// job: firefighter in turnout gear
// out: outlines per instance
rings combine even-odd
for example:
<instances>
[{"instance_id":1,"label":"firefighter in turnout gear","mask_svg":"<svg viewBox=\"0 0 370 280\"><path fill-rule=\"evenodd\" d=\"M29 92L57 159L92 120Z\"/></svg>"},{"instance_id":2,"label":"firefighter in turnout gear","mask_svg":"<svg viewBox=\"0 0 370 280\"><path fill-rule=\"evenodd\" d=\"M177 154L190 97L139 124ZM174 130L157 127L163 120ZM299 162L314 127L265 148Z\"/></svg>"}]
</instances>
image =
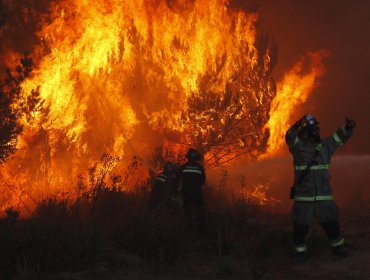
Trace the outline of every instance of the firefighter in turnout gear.
<instances>
[{"instance_id":1,"label":"firefighter in turnout gear","mask_svg":"<svg viewBox=\"0 0 370 280\"><path fill-rule=\"evenodd\" d=\"M176 192L178 166L170 162L166 162L164 168L163 172L158 175L155 179L151 189L150 198L150 208L153 210L159 206L159 205Z\"/></svg>"},{"instance_id":2,"label":"firefighter in turnout gear","mask_svg":"<svg viewBox=\"0 0 370 280\"><path fill-rule=\"evenodd\" d=\"M332 136L324 139L320 139L320 131L317 119L310 115L306 115L289 128L286 134L286 142L293 156L295 176L291 196L294 201L292 213L293 225L293 237L295 245L295 254L294 258L296 262L304 262L307 258L306 237L308 233L310 223L313 215L317 218L325 231L328 238L331 244L333 253L338 256L343 257L349 256L344 246L344 240L341 234L340 227L338 220L338 210L331 191L329 170L331 158L335 151L351 137L356 126L355 122L346 118L345 125L337 130Z\"/></svg>"},{"instance_id":3,"label":"firefighter in turnout gear","mask_svg":"<svg viewBox=\"0 0 370 280\"><path fill-rule=\"evenodd\" d=\"M190 224L191 216L191 212L193 205L196 209L197 215L197 221L200 232L204 229L204 216L205 214L203 197L202 196L202 187L205 183L206 177L204 167L199 163L202 159L201 154L197 151L191 148L186 155L187 159L186 163L180 167L180 186L183 197L183 208L186 220Z\"/></svg>"}]
</instances>

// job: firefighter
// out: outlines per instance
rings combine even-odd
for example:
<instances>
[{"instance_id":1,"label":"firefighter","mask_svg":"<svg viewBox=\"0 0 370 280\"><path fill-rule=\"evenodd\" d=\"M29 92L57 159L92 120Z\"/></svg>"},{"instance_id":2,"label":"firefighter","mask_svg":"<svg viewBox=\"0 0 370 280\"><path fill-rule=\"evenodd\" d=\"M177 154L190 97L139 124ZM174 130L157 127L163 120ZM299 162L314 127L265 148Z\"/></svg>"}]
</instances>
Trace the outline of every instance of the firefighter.
<instances>
[{"instance_id":1,"label":"firefighter","mask_svg":"<svg viewBox=\"0 0 370 280\"><path fill-rule=\"evenodd\" d=\"M151 189L150 198L150 207L153 211L155 209L168 198L175 193L177 180L178 167L174 164L170 162L166 162L164 166L163 172L158 175L155 179Z\"/></svg>"},{"instance_id":2,"label":"firefighter","mask_svg":"<svg viewBox=\"0 0 370 280\"><path fill-rule=\"evenodd\" d=\"M298 263L307 260L306 237L308 233L310 223L313 215L318 219L326 234L331 244L334 255L341 257L348 257L348 252L344 245L344 240L341 234L340 226L338 220L338 210L332 194L330 183L329 169L331 158L335 151L351 137L356 126L355 122L346 118L345 125L337 130L330 138L320 139L320 134L319 123L316 118L309 114L304 116L292 126L288 130L286 134L286 142L293 157L295 174L293 192L290 197L294 200L292 213L293 225L293 237L295 245L295 251L294 260Z\"/></svg>"},{"instance_id":3,"label":"firefighter","mask_svg":"<svg viewBox=\"0 0 370 280\"><path fill-rule=\"evenodd\" d=\"M183 208L186 220L190 225L192 207L194 206L196 209L198 226L200 231L203 231L204 227L205 212L204 207L204 203L202 193L202 187L205 183L206 177L204 168L200 162L202 160L202 156L197 150L190 148L186 154L187 162L180 167L180 186L183 197Z\"/></svg>"}]
</instances>

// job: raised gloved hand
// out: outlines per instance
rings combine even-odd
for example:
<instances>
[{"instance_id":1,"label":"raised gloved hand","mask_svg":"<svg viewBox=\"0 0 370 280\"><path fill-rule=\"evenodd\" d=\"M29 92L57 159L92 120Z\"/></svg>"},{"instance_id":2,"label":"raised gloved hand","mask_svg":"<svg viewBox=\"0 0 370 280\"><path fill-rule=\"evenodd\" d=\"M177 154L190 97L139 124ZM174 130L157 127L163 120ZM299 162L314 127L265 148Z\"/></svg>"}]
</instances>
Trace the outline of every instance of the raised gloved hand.
<instances>
[{"instance_id":1,"label":"raised gloved hand","mask_svg":"<svg viewBox=\"0 0 370 280\"><path fill-rule=\"evenodd\" d=\"M350 119L346 117L345 120L345 128L346 130L350 130L354 129L357 125L355 121Z\"/></svg>"}]
</instances>

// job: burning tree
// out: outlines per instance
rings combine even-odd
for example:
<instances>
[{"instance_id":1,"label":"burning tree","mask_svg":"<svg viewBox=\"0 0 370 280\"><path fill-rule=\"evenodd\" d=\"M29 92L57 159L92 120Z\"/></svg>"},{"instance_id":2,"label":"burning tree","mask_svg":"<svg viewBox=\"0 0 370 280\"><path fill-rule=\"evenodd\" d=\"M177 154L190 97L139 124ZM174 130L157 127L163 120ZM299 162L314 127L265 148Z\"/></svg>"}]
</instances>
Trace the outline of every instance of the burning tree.
<instances>
[{"instance_id":1,"label":"burning tree","mask_svg":"<svg viewBox=\"0 0 370 280\"><path fill-rule=\"evenodd\" d=\"M32 60L25 54L13 74L10 69L6 69L6 76L5 83L0 88L0 162L3 162L10 155L15 152L19 134L21 133L22 129L20 118L25 114L31 112L39 101L37 95L37 91L33 91L31 95L25 100L20 101L22 92L21 83L28 77L32 70L33 64Z\"/></svg>"},{"instance_id":2,"label":"burning tree","mask_svg":"<svg viewBox=\"0 0 370 280\"><path fill-rule=\"evenodd\" d=\"M99 151L92 147L108 147L108 151L118 154L124 153L135 135L153 134L166 149L171 149L180 143L183 150L193 145L206 154L206 163L210 167L226 163L242 154L259 155L266 149L268 132L264 127L269 118L270 103L276 93L271 73L276 61L276 46L257 31L258 14L255 9L249 10L227 0L199 1L161 1L150 3L141 0L135 4L128 1L109 1L105 4L89 4L66 0L54 2L51 8L50 22L45 24L39 33L42 44L36 47L36 53L44 54L39 63L37 74L22 84L25 95L38 87L44 103L50 110L47 119L36 118L31 125L41 127L47 138L53 138L54 143L56 133L64 136L71 146L69 150L89 157L106 152L106 148ZM127 17L121 16L127 12Z\"/></svg>"},{"instance_id":3,"label":"burning tree","mask_svg":"<svg viewBox=\"0 0 370 280\"><path fill-rule=\"evenodd\" d=\"M28 188L35 194L45 191L55 192L59 188L63 188L82 171L103 154L107 153L124 158L121 171L134 153L145 159L159 146L171 156L185 151L189 146L194 146L205 154L206 164L210 167L224 164L243 154L257 156L264 153L271 138L268 128L277 127L287 119L293 103L287 96L303 78L300 72L293 86L287 78L283 102L275 102L274 110L288 112L281 117L275 117L279 122L269 122L271 113L271 103L280 93L273 80L271 72L276 62L276 45L260 34L257 27L259 16L257 10L230 0L118 0L96 1L51 0L18 2L4 1L7 18L0 35L5 43L1 47L0 60L11 69L18 68L14 58L20 56L15 37L24 37L35 61L34 70L17 83L14 98L3 93L4 115L11 121L3 143L11 144L13 153L17 138L20 148L13 158L0 171L0 178L14 185L36 183ZM313 83L317 74L313 72L307 83ZM289 107L278 107L289 99Z\"/></svg>"},{"instance_id":4,"label":"burning tree","mask_svg":"<svg viewBox=\"0 0 370 280\"><path fill-rule=\"evenodd\" d=\"M269 133L263 128L269 118L270 103L276 94L275 83L271 75L272 70L276 60L276 46L269 44L267 38L261 36L260 40L264 42L258 50L259 56L257 64L252 66L245 63L226 85L223 92L212 92L213 84L217 82L217 72L212 76L206 75L200 79L198 91L192 93L187 102L187 108L183 111L177 127L183 126L184 130L177 133L173 131L175 141L188 146L194 146L204 153L207 166L212 167L228 163L242 154L259 155L266 150ZM223 66L222 61L218 69L218 73Z\"/></svg>"}]
</instances>

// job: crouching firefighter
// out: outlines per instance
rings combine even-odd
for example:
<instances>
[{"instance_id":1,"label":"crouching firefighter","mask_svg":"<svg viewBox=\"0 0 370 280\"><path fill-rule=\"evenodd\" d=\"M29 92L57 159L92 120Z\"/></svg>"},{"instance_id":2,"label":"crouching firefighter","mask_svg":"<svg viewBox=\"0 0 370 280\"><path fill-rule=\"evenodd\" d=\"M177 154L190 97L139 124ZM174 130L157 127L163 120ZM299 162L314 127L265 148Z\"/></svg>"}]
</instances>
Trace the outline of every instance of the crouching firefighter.
<instances>
[{"instance_id":1,"label":"crouching firefighter","mask_svg":"<svg viewBox=\"0 0 370 280\"><path fill-rule=\"evenodd\" d=\"M206 178L204 167L201 165L202 155L196 150L190 148L186 154L187 162L180 167L180 187L183 197L183 208L186 220L190 225L192 207L194 206L196 209L198 228L201 232L204 230L205 215L204 204L202 193L202 186L204 185Z\"/></svg>"},{"instance_id":2,"label":"crouching firefighter","mask_svg":"<svg viewBox=\"0 0 370 280\"><path fill-rule=\"evenodd\" d=\"M295 253L294 258L295 262L304 262L307 258L306 238L313 214L318 219L326 234L331 244L333 253L338 256L343 257L348 256L348 252L344 245L344 240L341 234L340 226L338 220L338 210L331 191L329 170L331 158L335 151L351 137L356 126L355 122L346 118L345 125L339 129L329 138L321 139L320 134L319 123L316 118L310 115L306 115L287 130L286 137L286 142L293 156L295 173L294 184L291 190L291 197L294 201L292 213L293 223L293 237L295 245Z\"/></svg>"},{"instance_id":3,"label":"crouching firefighter","mask_svg":"<svg viewBox=\"0 0 370 280\"><path fill-rule=\"evenodd\" d=\"M166 162L164 166L163 172L158 175L155 179L151 189L149 205L150 203L150 209L153 210L157 208L162 204L166 202L176 191L177 182L178 166L170 162Z\"/></svg>"}]
</instances>

